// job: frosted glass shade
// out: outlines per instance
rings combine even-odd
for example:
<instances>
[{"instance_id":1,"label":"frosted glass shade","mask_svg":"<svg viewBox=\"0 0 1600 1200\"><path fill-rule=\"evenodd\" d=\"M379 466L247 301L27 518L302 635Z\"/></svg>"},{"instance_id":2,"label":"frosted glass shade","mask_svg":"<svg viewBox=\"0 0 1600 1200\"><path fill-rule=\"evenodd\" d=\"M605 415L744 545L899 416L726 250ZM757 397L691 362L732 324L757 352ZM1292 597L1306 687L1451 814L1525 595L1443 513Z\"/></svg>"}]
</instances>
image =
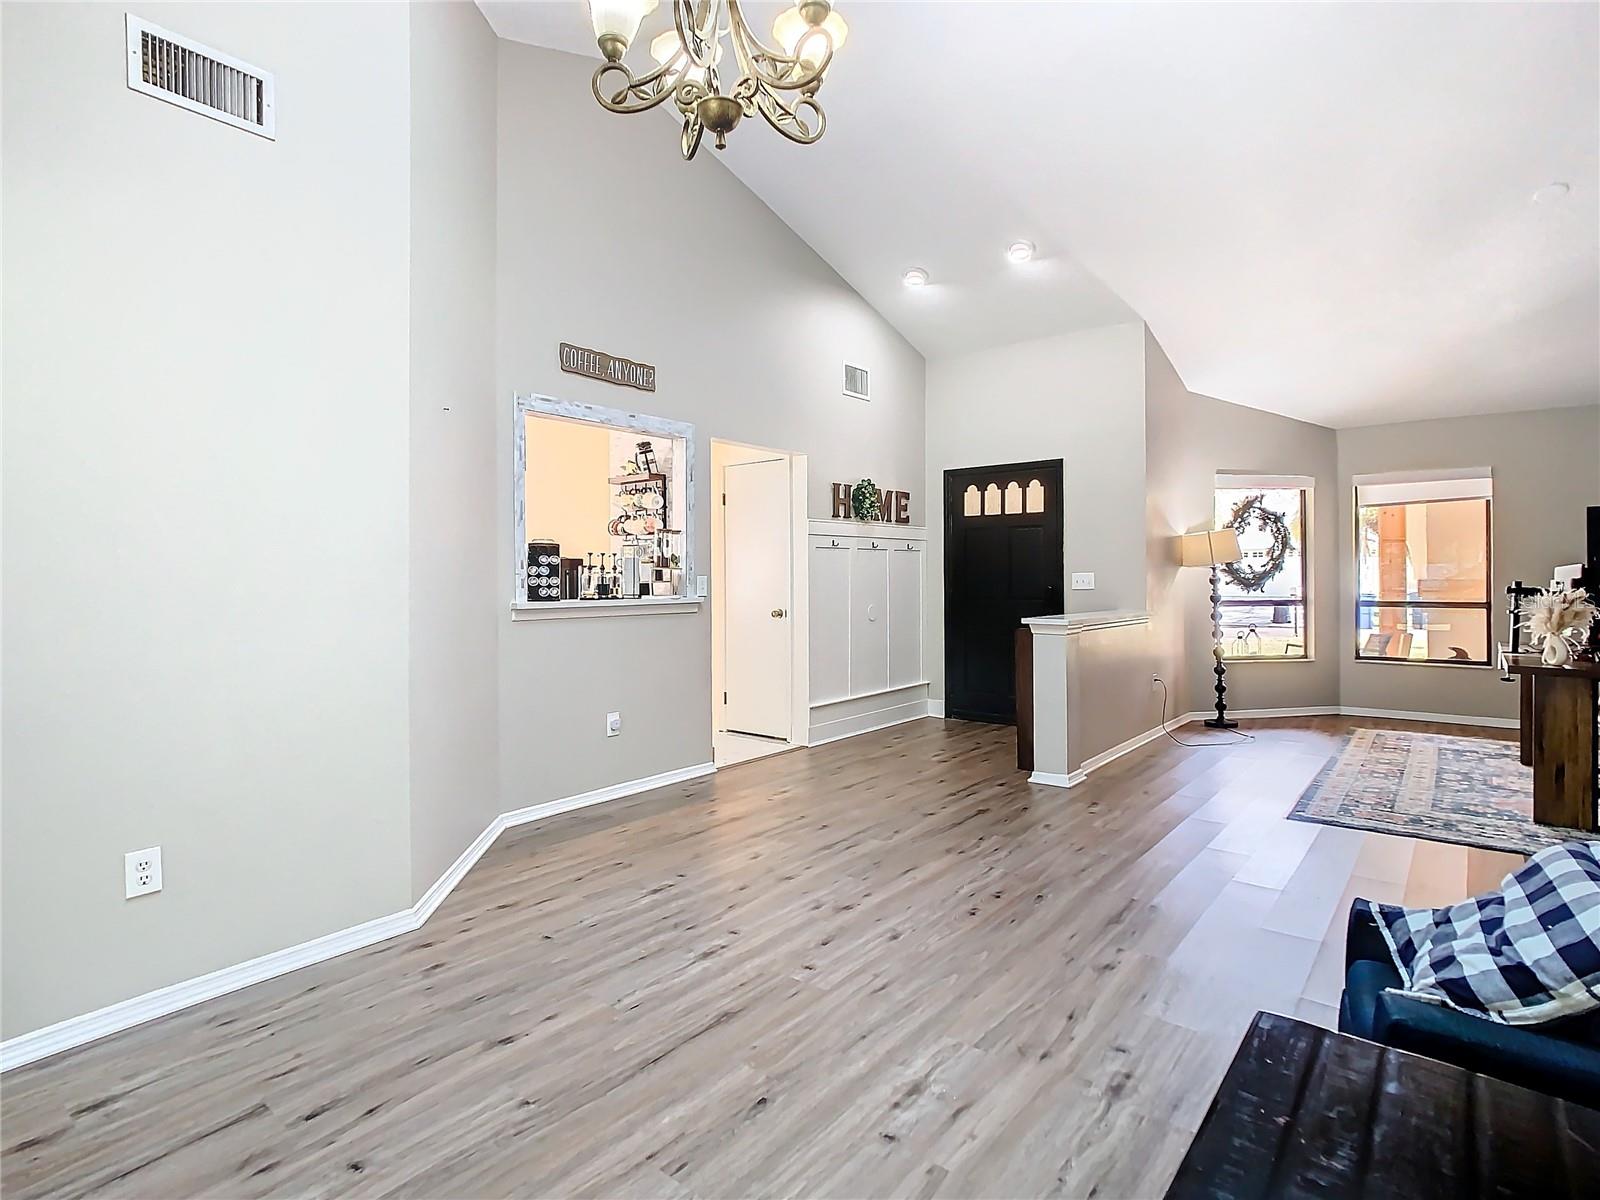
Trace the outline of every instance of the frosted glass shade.
<instances>
[{"instance_id":1,"label":"frosted glass shade","mask_svg":"<svg viewBox=\"0 0 1600 1200\"><path fill-rule=\"evenodd\" d=\"M620 38L624 43L631 44L644 18L656 9L659 0L589 0L589 8L594 32L597 39L610 36Z\"/></svg>"},{"instance_id":2,"label":"frosted glass shade","mask_svg":"<svg viewBox=\"0 0 1600 1200\"><path fill-rule=\"evenodd\" d=\"M816 35L812 27L806 24L796 5L779 14L774 23L773 34L775 41L790 55L796 55L810 68L814 68L822 59L826 52L826 39ZM820 26L832 37L833 48L836 53L843 47L848 35L848 25L837 12L831 10Z\"/></svg>"}]
</instances>

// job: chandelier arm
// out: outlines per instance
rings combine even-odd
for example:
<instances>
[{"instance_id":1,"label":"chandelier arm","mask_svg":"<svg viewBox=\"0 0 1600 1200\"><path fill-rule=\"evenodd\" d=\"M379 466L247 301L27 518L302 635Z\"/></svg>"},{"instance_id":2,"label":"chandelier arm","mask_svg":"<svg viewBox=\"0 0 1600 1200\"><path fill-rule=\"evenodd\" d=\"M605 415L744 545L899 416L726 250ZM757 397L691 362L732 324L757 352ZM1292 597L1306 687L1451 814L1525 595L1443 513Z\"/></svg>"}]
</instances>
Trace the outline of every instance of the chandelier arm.
<instances>
[{"instance_id":1,"label":"chandelier arm","mask_svg":"<svg viewBox=\"0 0 1600 1200\"><path fill-rule=\"evenodd\" d=\"M702 0L702 15L710 20L705 29L696 24L693 12L693 0L673 0L673 12L676 31L680 40L680 46L687 55L693 66L711 73L715 68L716 49L718 41L718 6L721 0ZM703 45L705 58L700 56Z\"/></svg>"},{"instance_id":2,"label":"chandelier arm","mask_svg":"<svg viewBox=\"0 0 1600 1200\"><path fill-rule=\"evenodd\" d=\"M636 78L630 69L621 61L605 61L598 66L592 77L592 90L598 102L609 111L627 114L649 111L676 94L677 88L661 85L663 80L678 66L685 55L681 50L665 63L644 75ZM619 72L625 81L608 95L602 88L602 79L611 72Z\"/></svg>"},{"instance_id":3,"label":"chandelier arm","mask_svg":"<svg viewBox=\"0 0 1600 1200\"><path fill-rule=\"evenodd\" d=\"M758 86L751 101L772 128L790 140L803 144L812 144L821 138L826 129L826 113L813 95L800 95L792 105L788 104L775 92Z\"/></svg>"},{"instance_id":4,"label":"chandelier arm","mask_svg":"<svg viewBox=\"0 0 1600 1200\"><path fill-rule=\"evenodd\" d=\"M817 84L831 62L834 51L832 35L819 25L805 35L806 40L820 36L826 43L826 52L815 68L808 70L798 54L790 55L777 48L768 45L753 31L743 15L739 0L727 0L734 45L742 75L756 79L770 88L778 90L802 90Z\"/></svg>"}]
</instances>

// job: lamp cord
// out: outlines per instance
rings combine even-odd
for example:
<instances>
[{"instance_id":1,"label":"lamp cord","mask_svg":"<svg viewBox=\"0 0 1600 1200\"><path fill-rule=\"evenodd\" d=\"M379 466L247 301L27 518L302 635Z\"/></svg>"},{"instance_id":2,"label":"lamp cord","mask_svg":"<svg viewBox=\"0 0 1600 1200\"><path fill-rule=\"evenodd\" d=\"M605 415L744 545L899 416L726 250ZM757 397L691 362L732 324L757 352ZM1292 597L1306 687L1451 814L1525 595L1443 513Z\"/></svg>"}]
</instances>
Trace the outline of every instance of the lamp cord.
<instances>
[{"instance_id":1,"label":"lamp cord","mask_svg":"<svg viewBox=\"0 0 1600 1200\"><path fill-rule=\"evenodd\" d=\"M1238 743L1213 740L1204 742L1187 742L1177 738L1170 730L1167 723L1167 709L1169 701L1168 689L1164 680L1158 675L1154 678L1162 686L1163 694L1161 717L1161 729L1168 739L1181 746L1189 748L1209 748ZM1253 741L1255 736L1238 730L1223 731L1231 734L1240 741Z\"/></svg>"}]
</instances>

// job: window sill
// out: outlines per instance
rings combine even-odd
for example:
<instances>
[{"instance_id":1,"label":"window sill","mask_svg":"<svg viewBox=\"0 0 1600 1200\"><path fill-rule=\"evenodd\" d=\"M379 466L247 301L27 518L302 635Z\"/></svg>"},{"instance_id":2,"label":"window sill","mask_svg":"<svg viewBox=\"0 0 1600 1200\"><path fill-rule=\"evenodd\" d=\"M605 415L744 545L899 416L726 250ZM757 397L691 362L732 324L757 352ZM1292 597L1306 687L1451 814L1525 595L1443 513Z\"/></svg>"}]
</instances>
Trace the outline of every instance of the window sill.
<instances>
[{"instance_id":1,"label":"window sill","mask_svg":"<svg viewBox=\"0 0 1600 1200\"><path fill-rule=\"evenodd\" d=\"M1358 665L1377 665L1395 667L1401 666L1412 667L1440 667L1455 670L1463 669L1497 671L1498 667L1491 663L1431 661L1419 661L1358 656L1352 660Z\"/></svg>"},{"instance_id":2,"label":"window sill","mask_svg":"<svg viewBox=\"0 0 1600 1200\"><path fill-rule=\"evenodd\" d=\"M662 596L627 600L568 600L545 602L514 602L510 607L513 622L555 619L652 614L685 613L698 611L704 601L694 597L666 597Z\"/></svg>"},{"instance_id":3,"label":"window sill","mask_svg":"<svg viewBox=\"0 0 1600 1200\"><path fill-rule=\"evenodd\" d=\"M1313 656L1244 656L1240 657L1224 656L1222 661L1229 666L1256 663L1287 664L1299 664L1312 663L1316 661Z\"/></svg>"}]
</instances>

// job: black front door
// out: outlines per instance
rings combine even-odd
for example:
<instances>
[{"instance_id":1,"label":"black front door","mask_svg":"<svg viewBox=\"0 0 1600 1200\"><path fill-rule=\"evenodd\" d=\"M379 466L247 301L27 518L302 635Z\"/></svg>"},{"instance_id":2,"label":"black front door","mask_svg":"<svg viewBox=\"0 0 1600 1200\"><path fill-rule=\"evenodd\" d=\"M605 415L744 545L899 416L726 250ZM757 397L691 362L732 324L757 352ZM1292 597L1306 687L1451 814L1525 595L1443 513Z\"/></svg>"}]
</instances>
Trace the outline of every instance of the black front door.
<instances>
[{"instance_id":1,"label":"black front door","mask_svg":"<svg viewBox=\"0 0 1600 1200\"><path fill-rule=\"evenodd\" d=\"M945 471L945 622L946 712L949 717L1012 724L1016 718L1014 632L1025 617L1063 612L1062 461L1055 460Z\"/></svg>"}]
</instances>

